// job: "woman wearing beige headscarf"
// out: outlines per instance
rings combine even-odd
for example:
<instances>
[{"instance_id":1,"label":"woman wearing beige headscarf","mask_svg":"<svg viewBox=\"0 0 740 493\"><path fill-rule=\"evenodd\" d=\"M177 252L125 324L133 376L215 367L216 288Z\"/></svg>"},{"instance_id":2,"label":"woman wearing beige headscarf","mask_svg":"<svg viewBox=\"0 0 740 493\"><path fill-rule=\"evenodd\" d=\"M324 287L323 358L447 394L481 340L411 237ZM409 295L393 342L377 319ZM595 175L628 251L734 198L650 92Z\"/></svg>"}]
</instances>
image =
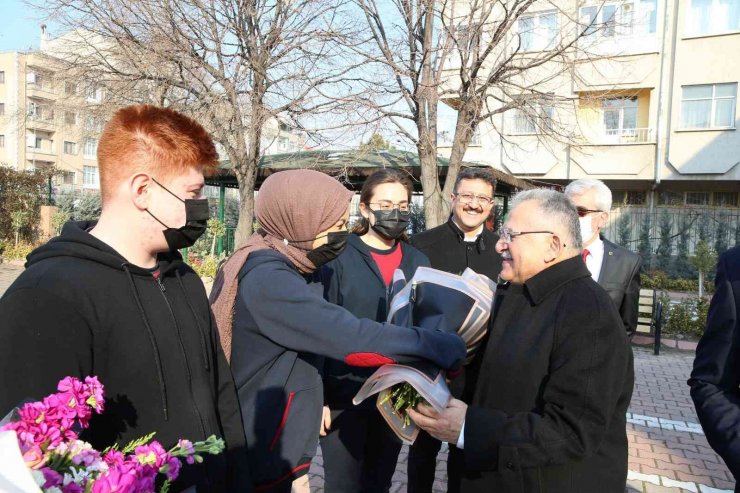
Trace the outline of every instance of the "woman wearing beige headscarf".
<instances>
[{"instance_id":1,"label":"woman wearing beige headscarf","mask_svg":"<svg viewBox=\"0 0 740 493\"><path fill-rule=\"evenodd\" d=\"M442 327L437 330L411 329L358 318L343 308L325 301L321 291L308 283L306 276L339 254L347 238L346 226L352 194L334 179L311 169L279 172L266 179L256 199L255 213L262 228L227 261L217 279L211 299L223 345L236 383L248 446L249 467L257 491L291 491L291 482L306 475L316 449L322 417L323 391L319 370L322 357L330 357L357 366L376 366L386 363L428 359L446 370L458 367L465 355L465 345L452 328Z\"/></svg>"}]
</instances>

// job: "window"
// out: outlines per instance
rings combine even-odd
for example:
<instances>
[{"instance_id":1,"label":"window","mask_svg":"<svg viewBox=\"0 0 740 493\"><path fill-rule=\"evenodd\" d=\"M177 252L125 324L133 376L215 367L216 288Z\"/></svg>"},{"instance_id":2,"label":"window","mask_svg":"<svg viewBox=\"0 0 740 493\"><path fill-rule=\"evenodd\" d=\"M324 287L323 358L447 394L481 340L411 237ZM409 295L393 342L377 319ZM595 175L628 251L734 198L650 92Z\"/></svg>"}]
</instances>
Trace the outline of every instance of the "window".
<instances>
[{"instance_id":1,"label":"window","mask_svg":"<svg viewBox=\"0 0 740 493\"><path fill-rule=\"evenodd\" d=\"M5 83L5 73L4 71L0 71L0 83Z\"/></svg>"},{"instance_id":2,"label":"window","mask_svg":"<svg viewBox=\"0 0 740 493\"><path fill-rule=\"evenodd\" d=\"M734 128L735 113L736 83L718 84L682 86L681 128L688 129L717 128Z\"/></svg>"},{"instance_id":3,"label":"window","mask_svg":"<svg viewBox=\"0 0 740 493\"><path fill-rule=\"evenodd\" d=\"M637 114L638 104L636 96L627 98L613 98L605 99L602 103L602 120L604 132L606 136L614 137L631 136L635 135L637 126Z\"/></svg>"},{"instance_id":4,"label":"window","mask_svg":"<svg viewBox=\"0 0 740 493\"><path fill-rule=\"evenodd\" d=\"M557 41L558 31L558 17L556 11L549 11L534 15L522 17L518 20L518 31L520 47L521 51L536 51L552 49L555 45Z\"/></svg>"},{"instance_id":5,"label":"window","mask_svg":"<svg viewBox=\"0 0 740 493\"><path fill-rule=\"evenodd\" d=\"M26 144L28 148L37 149L41 149L42 145L42 138L37 136L34 134L29 134L26 138Z\"/></svg>"},{"instance_id":6,"label":"window","mask_svg":"<svg viewBox=\"0 0 740 493\"><path fill-rule=\"evenodd\" d=\"M0 133L0 148L4 148L5 146L5 135L1 135Z\"/></svg>"},{"instance_id":7,"label":"window","mask_svg":"<svg viewBox=\"0 0 740 493\"><path fill-rule=\"evenodd\" d=\"M85 130L93 132L102 132L102 126L99 120L92 116L86 116L84 124Z\"/></svg>"},{"instance_id":8,"label":"window","mask_svg":"<svg viewBox=\"0 0 740 493\"><path fill-rule=\"evenodd\" d=\"M27 115L32 118L38 118L40 115L40 107L37 103L33 102L29 102L27 110Z\"/></svg>"},{"instance_id":9,"label":"window","mask_svg":"<svg viewBox=\"0 0 740 493\"><path fill-rule=\"evenodd\" d=\"M686 205L709 205L710 192L686 192Z\"/></svg>"},{"instance_id":10,"label":"window","mask_svg":"<svg viewBox=\"0 0 740 493\"><path fill-rule=\"evenodd\" d=\"M75 183L75 172L68 172L66 171L62 173L62 184L65 185L74 185Z\"/></svg>"},{"instance_id":11,"label":"window","mask_svg":"<svg viewBox=\"0 0 740 493\"><path fill-rule=\"evenodd\" d=\"M65 90L65 95L76 95L77 93L77 86L75 83L69 82L65 82L65 86L64 92Z\"/></svg>"},{"instance_id":12,"label":"window","mask_svg":"<svg viewBox=\"0 0 740 493\"><path fill-rule=\"evenodd\" d=\"M99 187L98 167L96 166L83 166L83 185L90 187Z\"/></svg>"},{"instance_id":13,"label":"window","mask_svg":"<svg viewBox=\"0 0 740 493\"><path fill-rule=\"evenodd\" d=\"M722 207L737 207L738 203L738 196L737 192L714 192L712 205Z\"/></svg>"},{"instance_id":14,"label":"window","mask_svg":"<svg viewBox=\"0 0 740 493\"><path fill-rule=\"evenodd\" d=\"M69 125L75 125L76 123L76 113L67 111L66 113L65 111L65 123Z\"/></svg>"},{"instance_id":15,"label":"window","mask_svg":"<svg viewBox=\"0 0 740 493\"><path fill-rule=\"evenodd\" d=\"M85 139L84 152L84 157L87 159L96 159L97 147L98 143L97 139L88 138Z\"/></svg>"},{"instance_id":16,"label":"window","mask_svg":"<svg viewBox=\"0 0 740 493\"><path fill-rule=\"evenodd\" d=\"M690 36L695 36L735 31L740 30L740 0L690 0L690 6L686 16L686 34Z\"/></svg>"},{"instance_id":17,"label":"window","mask_svg":"<svg viewBox=\"0 0 740 493\"><path fill-rule=\"evenodd\" d=\"M288 151L289 147L289 139L285 137L280 137L278 140L278 150L283 152Z\"/></svg>"},{"instance_id":18,"label":"window","mask_svg":"<svg viewBox=\"0 0 740 493\"><path fill-rule=\"evenodd\" d=\"M554 109L552 106L540 103L536 103L525 109L518 109L514 110L513 124L514 128L513 133L518 134L537 134L543 131L551 128L554 114Z\"/></svg>"},{"instance_id":19,"label":"window","mask_svg":"<svg viewBox=\"0 0 740 493\"><path fill-rule=\"evenodd\" d=\"M634 205L637 206L646 204L647 198L646 192L640 191L614 191L612 194L612 207L615 208L623 206L630 206Z\"/></svg>"},{"instance_id":20,"label":"window","mask_svg":"<svg viewBox=\"0 0 740 493\"><path fill-rule=\"evenodd\" d=\"M583 7L580 11L581 22L585 30L585 35L596 34L605 37L627 36L635 34L652 34L656 32L657 16L657 0L638 0L640 1L627 2L607 3Z\"/></svg>"},{"instance_id":21,"label":"window","mask_svg":"<svg viewBox=\"0 0 740 493\"><path fill-rule=\"evenodd\" d=\"M1 116L5 114L5 103L0 103L0 116Z\"/></svg>"},{"instance_id":22,"label":"window","mask_svg":"<svg viewBox=\"0 0 740 493\"><path fill-rule=\"evenodd\" d=\"M64 144L64 153L66 154L75 155L77 154L76 143L74 142L65 141Z\"/></svg>"},{"instance_id":23,"label":"window","mask_svg":"<svg viewBox=\"0 0 740 493\"><path fill-rule=\"evenodd\" d=\"M675 206L684 206L684 194L680 192L666 191L661 191L658 196L658 205Z\"/></svg>"},{"instance_id":24,"label":"window","mask_svg":"<svg viewBox=\"0 0 740 493\"><path fill-rule=\"evenodd\" d=\"M88 102L101 102L103 98L103 92L102 88L93 85L86 87L86 97Z\"/></svg>"}]
</instances>

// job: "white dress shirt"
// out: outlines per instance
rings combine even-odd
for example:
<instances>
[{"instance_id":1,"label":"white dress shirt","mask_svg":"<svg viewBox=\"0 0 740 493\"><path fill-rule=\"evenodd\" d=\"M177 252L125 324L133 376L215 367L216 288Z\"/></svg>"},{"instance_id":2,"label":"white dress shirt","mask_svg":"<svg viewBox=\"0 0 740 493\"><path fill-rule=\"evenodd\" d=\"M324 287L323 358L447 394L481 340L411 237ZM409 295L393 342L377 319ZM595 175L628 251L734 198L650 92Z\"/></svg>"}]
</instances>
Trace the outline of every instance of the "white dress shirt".
<instances>
[{"instance_id":1,"label":"white dress shirt","mask_svg":"<svg viewBox=\"0 0 740 493\"><path fill-rule=\"evenodd\" d=\"M604 244L600 237L597 237L595 241L583 250L588 250L589 254L586 258L586 265L592 276L593 280L598 282L599 275L602 267L604 256Z\"/></svg>"}]
</instances>

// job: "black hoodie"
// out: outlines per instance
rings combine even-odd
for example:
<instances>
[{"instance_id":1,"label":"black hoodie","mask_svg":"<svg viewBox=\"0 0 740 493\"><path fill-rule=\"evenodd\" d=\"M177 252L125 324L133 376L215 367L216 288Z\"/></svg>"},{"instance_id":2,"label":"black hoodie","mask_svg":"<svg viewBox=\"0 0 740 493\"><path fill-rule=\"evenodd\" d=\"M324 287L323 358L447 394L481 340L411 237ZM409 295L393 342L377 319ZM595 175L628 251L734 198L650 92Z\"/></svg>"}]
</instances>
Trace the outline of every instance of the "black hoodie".
<instances>
[{"instance_id":1,"label":"black hoodie","mask_svg":"<svg viewBox=\"0 0 740 493\"><path fill-rule=\"evenodd\" d=\"M228 450L219 456L209 457L203 465L185 467L175 489L197 484L198 491L247 491L249 487L244 434L233 381L219 343L202 282L175 251L158 258L159 275L131 264L112 248L87 232L94 223L70 223L65 225L61 235L31 253L27 258L26 269L0 300L0 418L25 399L37 400L54 391L57 382L65 376L97 375L105 387L106 398L104 414L95 417L82 437L99 449L115 443L122 444L156 431L155 439L168 449L182 437L196 442L214 434L225 439Z\"/></svg>"}]
</instances>

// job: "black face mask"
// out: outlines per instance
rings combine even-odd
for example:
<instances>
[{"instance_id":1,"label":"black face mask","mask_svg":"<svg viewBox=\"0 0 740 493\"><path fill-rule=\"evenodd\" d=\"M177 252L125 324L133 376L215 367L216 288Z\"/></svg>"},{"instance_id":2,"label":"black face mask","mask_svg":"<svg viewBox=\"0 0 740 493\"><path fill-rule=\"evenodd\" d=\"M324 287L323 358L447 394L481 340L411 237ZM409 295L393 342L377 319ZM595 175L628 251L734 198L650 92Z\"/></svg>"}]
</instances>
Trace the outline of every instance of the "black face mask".
<instances>
[{"instance_id":1,"label":"black face mask","mask_svg":"<svg viewBox=\"0 0 740 493\"><path fill-rule=\"evenodd\" d=\"M170 250L178 250L192 246L197 240L207 230L207 222L210 216L208 199L182 199L155 180L153 179L154 182L177 199L185 204L186 218L185 225L179 228L173 228L169 227L161 221L147 209L147 213L166 228L163 232L165 239Z\"/></svg>"},{"instance_id":2,"label":"black face mask","mask_svg":"<svg viewBox=\"0 0 740 493\"><path fill-rule=\"evenodd\" d=\"M327 234L328 239L326 244L313 249L307 252L307 258L317 268L334 259L343 251L346 246L349 236L349 232L343 231L339 231L337 232L332 232Z\"/></svg>"},{"instance_id":3,"label":"black face mask","mask_svg":"<svg viewBox=\"0 0 740 493\"><path fill-rule=\"evenodd\" d=\"M385 239L392 240L398 239L408 229L410 212L402 212L395 208L391 210L372 210L375 217L375 224L370 227Z\"/></svg>"}]
</instances>

